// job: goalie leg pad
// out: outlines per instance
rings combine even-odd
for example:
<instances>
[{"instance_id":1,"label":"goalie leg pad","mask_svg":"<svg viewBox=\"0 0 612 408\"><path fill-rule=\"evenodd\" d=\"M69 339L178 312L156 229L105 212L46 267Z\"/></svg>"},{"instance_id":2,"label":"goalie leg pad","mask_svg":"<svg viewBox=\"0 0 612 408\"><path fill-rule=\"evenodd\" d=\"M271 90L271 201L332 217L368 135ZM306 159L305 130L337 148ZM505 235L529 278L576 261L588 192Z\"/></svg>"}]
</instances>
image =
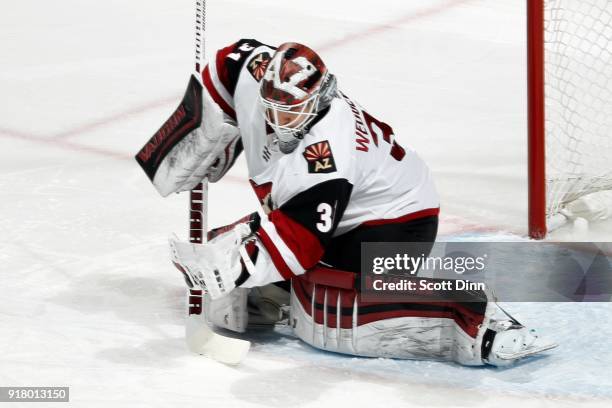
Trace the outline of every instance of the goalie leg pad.
<instances>
[{"instance_id":1,"label":"goalie leg pad","mask_svg":"<svg viewBox=\"0 0 612 408\"><path fill-rule=\"evenodd\" d=\"M215 326L236 332L241 333L245 332L248 324L247 302L249 289L241 288L236 288L230 292L228 296L213 300L206 292L203 297L204 312L208 322Z\"/></svg>"},{"instance_id":2,"label":"goalie leg pad","mask_svg":"<svg viewBox=\"0 0 612 408\"><path fill-rule=\"evenodd\" d=\"M290 321L297 336L312 346L329 351L367 357L381 357L407 359L428 359L453 361L466 365L482 365L481 344L490 316L494 311L494 303L488 302L455 303L451 302L405 303L398 304L386 303L375 304L362 302L355 289L339 288L307 281L300 276L292 280Z\"/></svg>"}]
</instances>

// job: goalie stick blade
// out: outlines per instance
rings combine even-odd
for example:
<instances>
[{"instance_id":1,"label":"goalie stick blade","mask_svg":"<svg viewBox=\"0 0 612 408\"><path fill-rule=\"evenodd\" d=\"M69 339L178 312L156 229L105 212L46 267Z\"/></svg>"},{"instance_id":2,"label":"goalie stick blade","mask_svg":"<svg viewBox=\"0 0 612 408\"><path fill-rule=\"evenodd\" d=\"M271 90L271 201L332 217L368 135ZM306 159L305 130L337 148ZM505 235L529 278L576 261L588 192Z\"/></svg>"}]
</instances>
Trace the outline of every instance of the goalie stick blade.
<instances>
[{"instance_id":1,"label":"goalie stick blade","mask_svg":"<svg viewBox=\"0 0 612 408\"><path fill-rule=\"evenodd\" d=\"M219 362L230 365L238 365L244 360L250 348L251 342L227 337L213 333L213 335L208 342L202 345L197 353L201 355L209 357Z\"/></svg>"},{"instance_id":2,"label":"goalie stick blade","mask_svg":"<svg viewBox=\"0 0 612 408\"><path fill-rule=\"evenodd\" d=\"M243 361L250 348L251 342L224 336L217 334L197 315L193 315L187 318L186 335L186 340L189 350L194 353L209 357L219 362L230 365L238 365Z\"/></svg>"}]
</instances>

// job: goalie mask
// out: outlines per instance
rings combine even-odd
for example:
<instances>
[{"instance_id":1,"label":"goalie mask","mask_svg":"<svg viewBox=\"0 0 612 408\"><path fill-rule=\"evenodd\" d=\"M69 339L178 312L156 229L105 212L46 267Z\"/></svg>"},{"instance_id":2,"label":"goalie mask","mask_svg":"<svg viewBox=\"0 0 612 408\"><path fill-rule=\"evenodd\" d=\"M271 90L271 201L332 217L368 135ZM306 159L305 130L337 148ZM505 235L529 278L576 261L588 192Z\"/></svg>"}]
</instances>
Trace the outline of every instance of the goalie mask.
<instances>
[{"instance_id":1,"label":"goalie mask","mask_svg":"<svg viewBox=\"0 0 612 408\"><path fill-rule=\"evenodd\" d=\"M280 149L285 154L290 153L295 149L313 121L319 112L328 107L336 93L336 84L335 77L329 73L321 58L311 49L306 46L296 43L284 43L277 50L272 59L262 80L260 90L260 101L263 108L266 121L273 129Z\"/></svg>"}]
</instances>

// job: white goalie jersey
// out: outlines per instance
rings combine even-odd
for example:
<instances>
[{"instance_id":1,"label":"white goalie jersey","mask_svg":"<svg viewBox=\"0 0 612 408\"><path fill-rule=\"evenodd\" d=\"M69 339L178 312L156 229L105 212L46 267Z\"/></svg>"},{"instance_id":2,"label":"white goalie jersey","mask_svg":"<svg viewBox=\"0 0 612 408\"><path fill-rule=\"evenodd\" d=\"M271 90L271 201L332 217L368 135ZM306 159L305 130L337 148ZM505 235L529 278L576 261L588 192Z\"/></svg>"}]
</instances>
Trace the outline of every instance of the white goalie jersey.
<instances>
[{"instance_id":1,"label":"white goalie jersey","mask_svg":"<svg viewBox=\"0 0 612 408\"><path fill-rule=\"evenodd\" d=\"M399 145L390 126L373 116L340 91L328 108L320 113L294 151L289 154L280 153L272 141L273 130L266 124L259 101L260 82L276 49L253 40L241 40L236 43L218 51L203 71L202 80L205 91L238 128L247 162L250 181L267 214L255 231L258 239L250 253L254 254L248 277L241 285L247 287L258 286L302 274L320 261L330 240L357 228L414 220L437 215L439 211L439 199L428 167L413 149Z\"/></svg>"}]
</instances>

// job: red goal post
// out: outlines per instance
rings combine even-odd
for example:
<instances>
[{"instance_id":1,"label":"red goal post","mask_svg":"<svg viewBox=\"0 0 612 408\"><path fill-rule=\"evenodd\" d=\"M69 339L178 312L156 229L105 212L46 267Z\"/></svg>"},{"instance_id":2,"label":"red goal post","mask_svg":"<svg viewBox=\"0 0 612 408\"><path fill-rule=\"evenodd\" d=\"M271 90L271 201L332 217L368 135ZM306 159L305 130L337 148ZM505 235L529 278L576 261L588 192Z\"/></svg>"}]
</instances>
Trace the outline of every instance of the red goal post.
<instances>
[{"instance_id":1,"label":"red goal post","mask_svg":"<svg viewBox=\"0 0 612 408\"><path fill-rule=\"evenodd\" d=\"M544 74L545 70L544 23L544 0L527 0L527 36L528 40L527 51L528 81L528 182L528 214L529 234L532 238L540 239L547 234L546 215L545 133L545 93Z\"/></svg>"}]
</instances>

